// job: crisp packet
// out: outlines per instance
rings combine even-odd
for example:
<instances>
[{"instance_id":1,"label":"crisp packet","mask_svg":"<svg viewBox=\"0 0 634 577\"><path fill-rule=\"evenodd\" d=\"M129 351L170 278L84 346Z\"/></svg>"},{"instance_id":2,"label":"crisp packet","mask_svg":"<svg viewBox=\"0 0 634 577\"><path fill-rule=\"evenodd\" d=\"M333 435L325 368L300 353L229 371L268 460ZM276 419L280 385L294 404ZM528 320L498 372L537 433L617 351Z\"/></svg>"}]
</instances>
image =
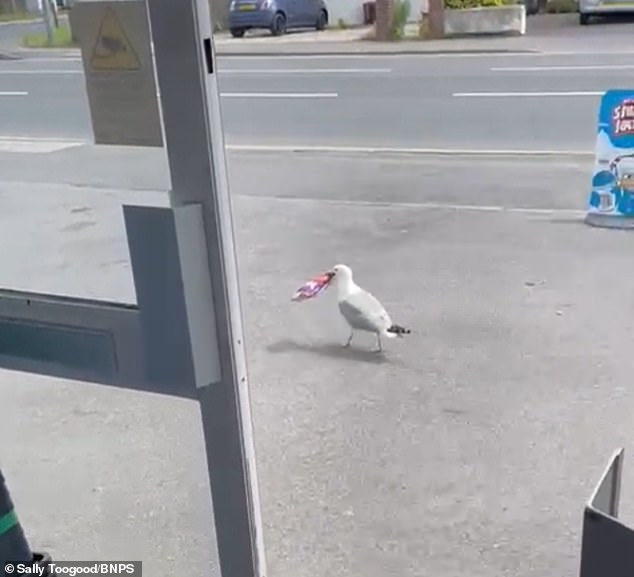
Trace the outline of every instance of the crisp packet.
<instances>
[{"instance_id":1,"label":"crisp packet","mask_svg":"<svg viewBox=\"0 0 634 577\"><path fill-rule=\"evenodd\" d=\"M291 299L293 301L301 301L310 299L318 296L321 292L327 288L330 278L326 275L321 275L311 279L302 285L294 294Z\"/></svg>"}]
</instances>

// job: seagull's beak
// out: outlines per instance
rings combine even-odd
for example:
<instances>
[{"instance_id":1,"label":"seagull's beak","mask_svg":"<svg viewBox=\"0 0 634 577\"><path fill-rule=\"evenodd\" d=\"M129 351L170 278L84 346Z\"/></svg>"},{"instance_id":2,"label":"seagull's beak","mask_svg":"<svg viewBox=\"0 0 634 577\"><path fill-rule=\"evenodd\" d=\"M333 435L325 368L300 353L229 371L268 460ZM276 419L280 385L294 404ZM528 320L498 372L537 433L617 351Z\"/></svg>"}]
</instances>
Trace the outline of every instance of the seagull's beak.
<instances>
[{"instance_id":1,"label":"seagull's beak","mask_svg":"<svg viewBox=\"0 0 634 577\"><path fill-rule=\"evenodd\" d=\"M329 272L325 272L323 276L327 279L327 283L330 284L330 283L335 276L335 273L332 271L327 271Z\"/></svg>"}]
</instances>

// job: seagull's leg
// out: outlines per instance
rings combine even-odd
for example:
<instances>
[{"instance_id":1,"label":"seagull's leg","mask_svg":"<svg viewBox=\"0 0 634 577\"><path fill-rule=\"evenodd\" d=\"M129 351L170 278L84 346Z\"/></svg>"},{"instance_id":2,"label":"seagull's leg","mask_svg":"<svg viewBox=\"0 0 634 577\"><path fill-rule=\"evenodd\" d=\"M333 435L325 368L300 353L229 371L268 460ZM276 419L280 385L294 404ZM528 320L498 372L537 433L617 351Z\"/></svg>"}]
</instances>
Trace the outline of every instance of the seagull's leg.
<instances>
[{"instance_id":1,"label":"seagull's leg","mask_svg":"<svg viewBox=\"0 0 634 577\"><path fill-rule=\"evenodd\" d=\"M377 349L374 351L378 352L382 352L382 344L381 337L380 333L377 333Z\"/></svg>"},{"instance_id":2,"label":"seagull's leg","mask_svg":"<svg viewBox=\"0 0 634 577\"><path fill-rule=\"evenodd\" d=\"M346 348L349 347L353 337L354 331L351 329L349 337L345 344L343 345L345 349Z\"/></svg>"}]
</instances>

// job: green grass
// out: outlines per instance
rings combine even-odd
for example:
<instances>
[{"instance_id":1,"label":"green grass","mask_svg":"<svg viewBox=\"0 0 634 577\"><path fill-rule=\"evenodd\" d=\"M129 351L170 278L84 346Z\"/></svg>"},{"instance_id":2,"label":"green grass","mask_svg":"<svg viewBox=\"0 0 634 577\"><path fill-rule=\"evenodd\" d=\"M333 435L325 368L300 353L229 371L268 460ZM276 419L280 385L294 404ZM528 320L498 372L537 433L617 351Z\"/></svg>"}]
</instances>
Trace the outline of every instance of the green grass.
<instances>
[{"instance_id":1,"label":"green grass","mask_svg":"<svg viewBox=\"0 0 634 577\"><path fill-rule=\"evenodd\" d=\"M410 4L409 0L395 0L394 5L392 27L390 31L390 35L393 40L402 40L405 34L405 29L410 12Z\"/></svg>"},{"instance_id":2,"label":"green grass","mask_svg":"<svg viewBox=\"0 0 634 577\"><path fill-rule=\"evenodd\" d=\"M25 20L35 20L38 16L30 13L24 12L10 12L8 13L0 13L0 22L9 22Z\"/></svg>"},{"instance_id":3,"label":"green grass","mask_svg":"<svg viewBox=\"0 0 634 577\"><path fill-rule=\"evenodd\" d=\"M546 8L546 12L550 14L573 13L578 12L578 6L576 0L549 0Z\"/></svg>"},{"instance_id":4,"label":"green grass","mask_svg":"<svg viewBox=\"0 0 634 577\"><path fill-rule=\"evenodd\" d=\"M51 47L55 48L62 47L72 47L76 44L73 42L70 29L64 26L60 26L59 28L53 28L53 34L52 43L49 44L46 32L35 34L27 34L22 37L22 46L29 48L46 48Z\"/></svg>"},{"instance_id":5,"label":"green grass","mask_svg":"<svg viewBox=\"0 0 634 577\"><path fill-rule=\"evenodd\" d=\"M445 0L444 3L445 8L458 10L461 9L465 9L481 7L498 7L515 4L517 0Z\"/></svg>"}]
</instances>

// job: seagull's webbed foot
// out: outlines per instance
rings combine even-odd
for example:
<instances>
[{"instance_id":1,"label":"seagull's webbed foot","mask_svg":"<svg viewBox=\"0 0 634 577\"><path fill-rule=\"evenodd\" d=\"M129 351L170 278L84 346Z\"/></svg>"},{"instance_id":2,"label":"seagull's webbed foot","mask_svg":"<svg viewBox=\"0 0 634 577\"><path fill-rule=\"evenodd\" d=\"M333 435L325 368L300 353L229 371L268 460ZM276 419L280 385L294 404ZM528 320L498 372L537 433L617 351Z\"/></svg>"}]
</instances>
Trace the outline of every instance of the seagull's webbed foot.
<instances>
[{"instance_id":1,"label":"seagull's webbed foot","mask_svg":"<svg viewBox=\"0 0 634 577\"><path fill-rule=\"evenodd\" d=\"M349 337L346 342L343 346L343 348L348 348L350 345L354 334L352 330L351 331Z\"/></svg>"}]
</instances>

